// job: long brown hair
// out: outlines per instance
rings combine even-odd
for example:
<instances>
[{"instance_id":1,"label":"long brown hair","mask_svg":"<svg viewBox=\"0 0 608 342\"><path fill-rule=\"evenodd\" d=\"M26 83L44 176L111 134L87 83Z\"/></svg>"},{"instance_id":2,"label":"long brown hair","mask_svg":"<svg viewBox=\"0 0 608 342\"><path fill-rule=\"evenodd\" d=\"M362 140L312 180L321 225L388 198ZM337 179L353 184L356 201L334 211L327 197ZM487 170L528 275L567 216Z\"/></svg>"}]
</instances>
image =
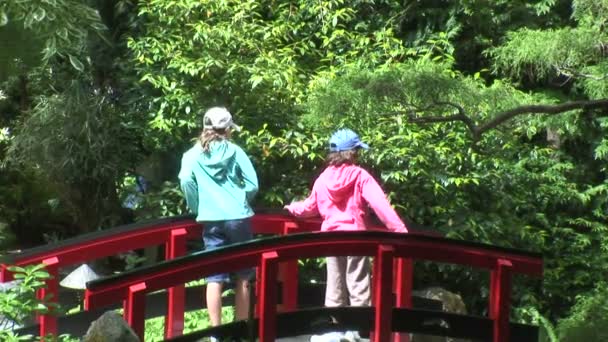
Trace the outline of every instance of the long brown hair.
<instances>
[{"instance_id":1,"label":"long brown hair","mask_svg":"<svg viewBox=\"0 0 608 342\"><path fill-rule=\"evenodd\" d=\"M358 149L353 149L344 151L336 152L332 152L327 156L326 161L327 165L334 166L339 166L343 164L355 164L357 160L358 154Z\"/></svg>"},{"instance_id":2,"label":"long brown hair","mask_svg":"<svg viewBox=\"0 0 608 342\"><path fill-rule=\"evenodd\" d=\"M203 151L203 152L208 153L210 150L210 145L213 141L217 141L226 140L230 138L230 129L204 129L200 135L199 138Z\"/></svg>"}]
</instances>

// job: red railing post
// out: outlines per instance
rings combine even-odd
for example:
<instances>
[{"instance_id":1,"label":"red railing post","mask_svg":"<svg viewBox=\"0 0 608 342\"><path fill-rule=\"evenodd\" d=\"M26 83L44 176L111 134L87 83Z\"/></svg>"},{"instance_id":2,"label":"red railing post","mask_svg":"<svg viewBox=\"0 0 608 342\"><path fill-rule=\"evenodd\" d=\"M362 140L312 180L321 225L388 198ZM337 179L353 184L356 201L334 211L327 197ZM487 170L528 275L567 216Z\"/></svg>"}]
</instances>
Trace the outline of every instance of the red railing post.
<instances>
[{"instance_id":1,"label":"red railing post","mask_svg":"<svg viewBox=\"0 0 608 342\"><path fill-rule=\"evenodd\" d=\"M59 261L57 257L52 257L41 261L45 266L46 271L50 277L45 280L45 287L38 290L37 295L37 299L42 300L49 299L49 303L58 303L58 272L59 268L58 265ZM50 334L57 335L58 331L57 320L51 306L48 313L42 315L38 315L39 331L40 337L44 338L46 335Z\"/></svg>"},{"instance_id":2,"label":"red railing post","mask_svg":"<svg viewBox=\"0 0 608 342\"><path fill-rule=\"evenodd\" d=\"M253 293L255 293L255 297L253 297L259 299L254 304L254 316L255 318L259 318L260 312L259 297L260 299L260 280L262 277L261 271L261 267L259 266L255 268L256 270L256 280L253 285L254 286Z\"/></svg>"},{"instance_id":3,"label":"red railing post","mask_svg":"<svg viewBox=\"0 0 608 342\"><path fill-rule=\"evenodd\" d=\"M493 275L491 282L493 286L491 289L490 317L494 321L493 328L493 342L508 342L510 337L509 324L511 297L511 277L513 265L509 260L502 259L498 259L496 269L491 271Z\"/></svg>"},{"instance_id":4,"label":"red railing post","mask_svg":"<svg viewBox=\"0 0 608 342\"><path fill-rule=\"evenodd\" d=\"M384 342L389 341L392 329L392 300L393 276L392 272L393 268L394 248L388 245L378 245L376 258L374 264L374 271L375 279L373 279L373 286L375 309L374 342Z\"/></svg>"},{"instance_id":5,"label":"red railing post","mask_svg":"<svg viewBox=\"0 0 608 342\"><path fill-rule=\"evenodd\" d=\"M278 255L275 251L263 253L261 259L259 286L259 295L258 299L259 313L259 342L273 342L276 337L277 287L278 259Z\"/></svg>"},{"instance_id":6,"label":"red railing post","mask_svg":"<svg viewBox=\"0 0 608 342\"><path fill-rule=\"evenodd\" d=\"M144 341L145 324L146 294L146 286L145 282L141 282L129 287L126 300L124 302L124 318L142 342Z\"/></svg>"},{"instance_id":7,"label":"red railing post","mask_svg":"<svg viewBox=\"0 0 608 342\"><path fill-rule=\"evenodd\" d=\"M7 264L0 264L0 283L3 283L8 282L13 280L12 274L9 270L8 272L8 267L11 267Z\"/></svg>"},{"instance_id":8,"label":"red railing post","mask_svg":"<svg viewBox=\"0 0 608 342\"><path fill-rule=\"evenodd\" d=\"M282 310L288 311L297 309L298 287L298 260L290 260L280 263L278 279L282 284L282 298L281 305L279 305L279 310L284 311ZM287 221L289 222L284 222L283 231L283 235L289 234L298 227L296 223Z\"/></svg>"},{"instance_id":9,"label":"red railing post","mask_svg":"<svg viewBox=\"0 0 608 342\"><path fill-rule=\"evenodd\" d=\"M491 270L490 273L489 289L488 300L488 317L492 318L493 312L494 294L496 290L495 287L497 286L496 283L496 272L493 270Z\"/></svg>"},{"instance_id":10,"label":"red railing post","mask_svg":"<svg viewBox=\"0 0 608 342\"><path fill-rule=\"evenodd\" d=\"M413 260L410 258L397 258L394 263L395 271L394 270L395 278L395 287L396 307L403 308L412 308L412 299L411 295L413 288ZM394 333L394 342L409 342L410 338L408 333Z\"/></svg>"},{"instance_id":11,"label":"red railing post","mask_svg":"<svg viewBox=\"0 0 608 342\"><path fill-rule=\"evenodd\" d=\"M185 291L185 285L178 285L168 289L167 294L167 314L165 317L165 339L169 339L176 336L182 335L184 326ZM175 229L170 232L169 239L165 247L165 259L167 260L182 256L186 254L186 241L187 233L186 229L181 228L179 229Z\"/></svg>"}]
</instances>

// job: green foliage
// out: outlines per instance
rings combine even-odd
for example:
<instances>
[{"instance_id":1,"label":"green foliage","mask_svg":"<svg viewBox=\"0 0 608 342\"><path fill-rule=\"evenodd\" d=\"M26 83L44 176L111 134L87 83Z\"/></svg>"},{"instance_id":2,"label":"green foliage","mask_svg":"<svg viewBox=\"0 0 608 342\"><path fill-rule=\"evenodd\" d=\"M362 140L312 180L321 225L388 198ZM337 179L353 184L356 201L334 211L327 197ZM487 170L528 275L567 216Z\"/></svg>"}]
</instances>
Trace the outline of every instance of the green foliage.
<instances>
[{"instance_id":1,"label":"green foliage","mask_svg":"<svg viewBox=\"0 0 608 342\"><path fill-rule=\"evenodd\" d=\"M495 69L501 72L505 72L516 79L549 80L556 78L562 85L571 82L586 95L590 98L600 98L608 96L605 79L608 72L608 64L604 61L606 53L605 42L608 37L605 31L604 24L607 19L608 5L607 1L583 0L574 0L573 4L574 12L573 17L579 25L549 30L523 28L509 33L505 44L491 48L488 52L493 56Z\"/></svg>"},{"instance_id":2,"label":"green foliage","mask_svg":"<svg viewBox=\"0 0 608 342\"><path fill-rule=\"evenodd\" d=\"M259 116L274 127L284 127L293 121L293 117L285 114L294 111L293 103L301 100L307 88L307 82L319 72L331 72L338 66L351 63L371 65L380 65L405 58L410 53L394 35L393 23L374 20L381 14L389 16L396 14L395 1L383 1L376 4L370 1L357 2L338 0L319 2L300 1L282 4L254 1L184 1L174 2L150 1L139 7L139 14L144 23L142 35L134 37L128 42L142 80L159 91L153 101L151 127L162 133L183 132L198 126L200 109L215 104L229 104L242 124L256 129L260 127Z\"/></svg>"},{"instance_id":3,"label":"green foliage","mask_svg":"<svg viewBox=\"0 0 608 342\"><path fill-rule=\"evenodd\" d=\"M48 179L41 175L39 171L25 167L18 171L8 167L0 167L0 252L18 247L22 248L32 244L39 244L44 243L43 237L45 233L64 237L70 235L73 227L64 208L60 206L60 202L55 196L55 192L50 188ZM15 246L17 241L21 242L21 246Z\"/></svg>"},{"instance_id":4,"label":"green foliage","mask_svg":"<svg viewBox=\"0 0 608 342\"><path fill-rule=\"evenodd\" d=\"M114 111L110 99L99 98L93 95L94 90L74 82L65 92L40 98L31 115L20 124L8 155L15 161L35 163L44 167L53 178L63 177L68 182L78 182L84 173L91 178L118 178L117 170L119 165L127 164L130 156L122 150L128 148L126 138L132 132L120 122L120 114Z\"/></svg>"},{"instance_id":5,"label":"green foliage","mask_svg":"<svg viewBox=\"0 0 608 342\"><path fill-rule=\"evenodd\" d=\"M36 1L26 0L22 1L3 1L0 5L0 41L3 47L0 51L0 80L4 79L15 65L14 59L25 61L28 66L35 66L39 60L46 64L53 58L68 59L72 66L79 71L83 71L85 67L84 62L79 59L89 43L89 33L94 32L99 32L105 29L98 12L94 9L81 1L66 0Z\"/></svg>"},{"instance_id":6,"label":"green foliage","mask_svg":"<svg viewBox=\"0 0 608 342\"><path fill-rule=\"evenodd\" d=\"M200 310L191 311L185 313L184 322L184 334L195 332L210 327L210 323L206 309L202 309ZM162 341L164 338L164 317L158 317L152 319L146 320L144 337L146 341ZM222 307L222 322L230 322L233 320L234 312L234 307Z\"/></svg>"},{"instance_id":7,"label":"green foliage","mask_svg":"<svg viewBox=\"0 0 608 342\"><path fill-rule=\"evenodd\" d=\"M546 342L557 342L561 341L558 339L554 324L553 324L534 307L521 307L516 309L516 315L524 322L530 323L539 326L540 330L539 337L539 341Z\"/></svg>"},{"instance_id":8,"label":"green foliage","mask_svg":"<svg viewBox=\"0 0 608 342\"><path fill-rule=\"evenodd\" d=\"M577 296L576 304L571 308L571 313L567 318L560 320L557 329L559 336L559 341L565 342L584 341L603 341L608 339L608 288L605 283L600 283L593 291L587 294Z\"/></svg>"},{"instance_id":9,"label":"green foliage","mask_svg":"<svg viewBox=\"0 0 608 342\"><path fill-rule=\"evenodd\" d=\"M131 136L137 129L120 120L121 113L109 97L95 95L96 90L74 81L64 92L40 97L31 114L15 128L16 134L8 153L10 160L20 166L24 165L42 169L57 189L63 206L67 207L74 220L84 231L112 225L120 222L120 212L115 182L129 169L136 165L138 147L131 144ZM111 213L116 217L103 217Z\"/></svg>"},{"instance_id":10,"label":"green foliage","mask_svg":"<svg viewBox=\"0 0 608 342\"><path fill-rule=\"evenodd\" d=\"M589 25L594 26L600 28L605 26L606 21L608 21L608 2L605 0L572 0L573 13L573 17L577 20L585 25Z\"/></svg>"},{"instance_id":11,"label":"green foliage","mask_svg":"<svg viewBox=\"0 0 608 342\"><path fill-rule=\"evenodd\" d=\"M382 183L400 215L456 238L542 252L545 259L545 282L515 279L514 296L520 320L549 326L567 313L579 293L587 293L601 280L608 262L606 160L608 156L605 111L579 110L552 116L520 115L474 139L470 127L493 120L503 111L527 104L554 104L569 101L607 97L606 26L608 3L604 0L398 1L394 0L268 1L211 0L80 2L69 0L25 1L0 3L0 40L10 42L0 55L10 60L11 76L0 87L0 128L8 127L10 134L0 134L0 152L3 162L0 178L0 226L38 226L37 217L68 216L82 229L92 229L118 222L130 175L141 169L141 161L160 152L180 156L200 130L201 114L210 105L226 105L246 129L234 137L253 159L262 187L254 206L278 206L305 195L324 163L328 135L337 127L354 128L373 148L361 154L361 161ZM440 283L458 289L473 312L483 312L487 306L487 275L454 266L425 263L416 269L416 284ZM137 219L182 214L186 210L174 174L159 178L135 209ZM430 119L444 119L464 114L472 121L424 122ZM301 263L312 271L320 261L308 260ZM548 336L559 337L558 330L546 328ZM48 234L56 234L63 228L51 227ZM101 38L90 33L103 31L108 33ZM317 281L318 272L306 274ZM7 150L12 159L5 163Z\"/></svg>"},{"instance_id":12,"label":"green foliage","mask_svg":"<svg viewBox=\"0 0 608 342\"><path fill-rule=\"evenodd\" d=\"M16 322L22 324L35 313L48 313L51 306L48 300L51 298L45 298L42 302L36 298L36 291L45 286L45 280L49 278L49 274L44 269L44 265L35 265L23 267L11 266L8 271L15 272L14 278L19 282L18 285L0 293L0 310L3 315Z\"/></svg>"},{"instance_id":13,"label":"green foliage","mask_svg":"<svg viewBox=\"0 0 608 342\"><path fill-rule=\"evenodd\" d=\"M541 117L509 123L501 130L488 132L477 146L472 146L471 136L464 124L459 122L420 126L409 121L432 116L447 116L454 113L455 106L442 104L448 102L458 105L477 123L492 118L494 113L528 102L531 98L500 81L487 86L474 77L465 77L452 70L449 64L420 60L370 72L359 69L317 84L309 96L308 113L302 118L306 127L316 127L309 135L312 142L318 140L313 134L328 136L329 131L342 126L355 127L373 148L363 153L362 161L373 170L377 170L398 210L406 217L441 230L452 237L543 252L546 268L542 293L529 290L539 288L538 283L527 282L528 291L516 292L516 301L533 303L543 310L549 307L558 312L565 309L575 298L570 294L588 290L590 285L600 280L606 263L606 208L603 177L598 178L596 164L581 164L593 150L588 148L585 153L575 145L578 137L599 134L604 129L575 115L566 115L556 120L545 120ZM421 275L427 283L459 283L461 288L472 288L483 282L476 273L464 272L453 267L433 266ZM573 145L564 151L554 150L543 137L546 129L558 130L564 139L570 138ZM470 293L481 301L468 303L474 308L484 305L476 293ZM542 101L556 101L547 94ZM566 273L574 278L565 284ZM428 274L440 274L436 279Z\"/></svg>"},{"instance_id":14,"label":"green foliage","mask_svg":"<svg viewBox=\"0 0 608 342\"><path fill-rule=\"evenodd\" d=\"M10 129L4 127L0 127L0 171L2 171L0 178L0 198L3 200L0 200L0 250L5 250L7 245L9 246L13 244L14 236L8 229L12 219L10 213L15 209L3 203L11 203L7 198L3 198L9 193L6 188L6 172L2 166L7 147L11 139ZM0 91L0 101L3 101L3 95Z\"/></svg>"},{"instance_id":15,"label":"green foliage","mask_svg":"<svg viewBox=\"0 0 608 342\"><path fill-rule=\"evenodd\" d=\"M10 177L0 177L11 189L17 198L11 212L19 207L20 214L1 218L16 232L25 231L32 225L37 225L36 218L45 215L49 224L39 224L38 231L24 236L40 237L44 231L53 231L59 238L125 222L129 217L118 201L117 187L126 171L135 167L146 143L138 123L146 120L124 110L137 111L141 94L136 87L119 88L130 81L133 73L126 70L121 58L117 57L126 45L118 43L126 27L131 24L128 15L132 5L129 1L116 2L56 0L39 2L26 0L15 2L1 2L0 17L6 18L6 26L0 27L0 42L9 49L1 49L0 54L7 61L0 68L0 87L4 93L0 102L0 126L9 128L19 138L11 140L11 157L8 162L2 157L3 168ZM45 183L32 193L29 184ZM30 211L29 220L26 209L35 206L43 209ZM29 244L42 242L36 239L20 241ZM26 194L27 201L19 200L20 194Z\"/></svg>"},{"instance_id":16,"label":"green foliage","mask_svg":"<svg viewBox=\"0 0 608 342\"><path fill-rule=\"evenodd\" d=\"M324 160L324 148L325 142L322 136L313 133L290 129L275 135L265 125L257 132L242 131L238 138L246 147L253 162L256 167L260 182L264 187L264 191L257 196L255 205L260 206L267 206L280 207L288 200L293 199L296 195L301 197L306 191L317 166ZM284 184L290 184L287 188Z\"/></svg>"},{"instance_id":17,"label":"green foliage","mask_svg":"<svg viewBox=\"0 0 608 342\"><path fill-rule=\"evenodd\" d=\"M558 94L521 92L506 80L487 81L482 69L468 77L458 70L453 54L462 46L453 46L458 30L418 36L415 48L409 49L400 44L386 46L394 51L381 55L365 50L357 38L355 20L366 23L367 18L354 3L343 2L326 13L358 13L335 22L343 31L304 20L297 31L283 30L294 22L283 23L280 15L287 7L265 7L260 3L215 3L195 12L201 2L182 2L169 5L151 2L139 14L159 26L145 25L146 32L129 42L143 80L160 91L151 127L179 134L197 126L196 108L219 102L228 104L248 129L236 137L252 157L260 175L263 189L255 204L277 206L306 195L313 179L323 166L327 137L332 130L344 126L354 127L374 148L363 154L361 161L379 177L400 213L419 223L435 227L453 237L540 251L546 255L547 271L545 290L541 294L538 283L527 283L516 299L559 312L574 300L570 294L586 290L599 276L603 263L593 264L598 246L604 248L603 182L598 177L594 163L581 165L582 151L576 145L581 137L602 133L595 122L582 120L578 113L548 120L540 116L516 118L502 126L500 130L488 132L477 146L472 145L471 134L462 122L427 125L413 124L414 120L458 114L459 106L477 124L494 118L497 113L523 104L560 102L566 97ZM501 71L500 62L509 67L534 63L531 70L547 71L554 66L541 64L548 60L564 59L569 67L580 67L589 61L574 48L586 49L590 35L581 29L571 38L564 27L559 40L545 34L542 39L563 42L559 50L540 48L531 41L535 54L529 54L519 45L503 45L503 55L521 59L521 64L497 57L497 71ZM462 289L482 283L478 275L439 265L437 277L422 276L428 281L459 283ZM467 15L478 17L487 9L493 20L509 20L496 14L506 6L510 15L526 7L519 3L502 2L494 8L466 6ZM570 150L554 150L544 138L546 130L554 130L573 144ZM541 0L525 10L542 15L557 3ZM337 43L348 39L354 48L347 59ZM298 44L326 36L321 44L297 50ZM575 280L564 285L564 273L578 269ZM289 15L298 15L304 8L291 4ZM181 28L189 23L194 29L184 35ZM198 86L196 78L216 87ZM404 31L394 30L391 36L393 41ZM296 68L303 77L288 76ZM479 308L485 298L470 304ZM306 35L314 26L318 33ZM546 59L547 50L555 56Z\"/></svg>"},{"instance_id":18,"label":"green foliage","mask_svg":"<svg viewBox=\"0 0 608 342\"><path fill-rule=\"evenodd\" d=\"M48 297L41 300L37 299L36 292L45 286L45 280L49 279L49 274L45 270L43 264L22 267L14 266L9 267L9 271L14 272L14 277L17 282L14 286L0 292L0 315L9 320L19 325L24 325L30 323L35 314L46 314L60 310L59 306L55 303L51 302L52 298ZM74 342L78 340L67 335L39 337L35 337L28 335L17 335L13 330L0 330L0 340L8 342L27 341L45 341Z\"/></svg>"},{"instance_id":19,"label":"green foliage","mask_svg":"<svg viewBox=\"0 0 608 342\"><path fill-rule=\"evenodd\" d=\"M153 189L141 196L142 201L136 205L134 209L138 219L155 219L161 217L165 217L176 216L188 213L185 203L185 200L178 183L168 181L161 184L157 189Z\"/></svg>"},{"instance_id":20,"label":"green foliage","mask_svg":"<svg viewBox=\"0 0 608 342\"><path fill-rule=\"evenodd\" d=\"M14 130L7 127L2 129L2 133L0 137L0 251L4 251L15 247L16 242L19 241L23 244L30 244L43 243L43 233L48 232L60 236L69 236L73 227L69 220L64 217L68 215L59 204L56 194L49 185L49 181L42 171L33 167L22 166L18 168L8 160L7 155L9 149L14 140Z\"/></svg>"},{"instance_id":21,"label":"green foliage","mask_svg":"<svg viewBox=\"0 0 608 342\"><path fill-rule=\"evenodd\" d=\"M482 52L487 49L501 44L506 33L524 27L532 29L554 27L566 24L570 18L570 0L499 0L491 1L469 0L450 1L442 0L434 1L409 1L403 3L403 10L399 16L400 25L397 35L414 46L425 45L427 41L439 32L445 32L455 47L453 54L462 72L473 74L491 65L490 60L486 59Z\"/></svg>"},{"instance_id":22,"label":"green foliage","mask_svg":"<svg viewBox=\"0 0 608 342\"><path fill-rule=\"evenodd\" d=\"M498 69L509 72L516 76L524 74L531 78L545 78L549 75L555 74L556 71L568 76L577 76L575 72L593 60L601 59L601 53L596 46L602 42L602 35L595 29L580 27L578 28L565 28L558 30L536 30L522 29L507 35L508 43L492 50L495 57L495 64Z\"/></svg>"}]
</instances>

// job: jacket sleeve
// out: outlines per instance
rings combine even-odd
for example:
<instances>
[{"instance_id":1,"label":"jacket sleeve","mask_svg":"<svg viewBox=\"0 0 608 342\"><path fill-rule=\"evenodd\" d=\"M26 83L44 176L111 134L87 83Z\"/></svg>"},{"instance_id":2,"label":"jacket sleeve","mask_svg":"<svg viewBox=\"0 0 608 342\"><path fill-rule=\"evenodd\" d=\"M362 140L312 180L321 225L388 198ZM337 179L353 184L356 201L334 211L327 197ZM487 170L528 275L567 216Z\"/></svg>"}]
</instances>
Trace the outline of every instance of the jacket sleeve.
<instances>
[{"instance_id":1,"label":"jacket sleeve","mask_svg":"<svg viewBox=\"0 0 608 342\"><path fill-rule=\"evenodd\" d=\"M286 206L285 205L285 209L289 211L293 215L299 217L311 217L319 215L317 204L316 188L314 185L311 193L306 199L302 201L294 202Z\"/></svg>"},{"instance_id":2,"label":"jacket sleeve","mask_svg":"<svg viewBox=\"0 0 608 342\"><path fill-rule=\"evenodd\" d=\"M237 148L236 160L239 168L240 168L242 177L243 177L244 189L246 193L247 200L251 201L258 192L259 186L257 174L250 159L242 149Z\"/></svg>"},{"instance_id":3,"label":"jacket sleeve","mask_svg":"<svg viewBox=\"0 0 608 342\"><path fill-rule=\"evenodd\" d=\"M408 229L392 207L382 189L375 179L365 172L362 182L362 196L368 204L374 211L378 217L387 228L392 231L407 233Z\"/></svg>"},{"instance_id":4,"label":"jacket sleeve","mask_svg":"<svg viewBox=\"0 0 608 342\"><path fill-rule=\"evenodd\" d=\"M186 154L182 158L180 171L178 176L180 180L180 186L185 198L187 206L193 214L198 214L199 196L198 191L198 187L192 168L192 164Z\"/></svg>"}]
</instances>

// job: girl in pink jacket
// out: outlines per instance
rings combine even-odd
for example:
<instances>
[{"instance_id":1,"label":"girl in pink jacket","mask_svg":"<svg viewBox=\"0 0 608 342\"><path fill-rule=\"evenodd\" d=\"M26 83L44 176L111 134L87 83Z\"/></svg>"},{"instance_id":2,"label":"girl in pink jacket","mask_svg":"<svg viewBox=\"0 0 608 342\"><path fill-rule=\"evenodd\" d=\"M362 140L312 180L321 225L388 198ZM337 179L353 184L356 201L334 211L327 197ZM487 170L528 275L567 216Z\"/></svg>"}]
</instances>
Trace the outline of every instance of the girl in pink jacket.
<instances>
[{"instance_id":1,"label":"girl in pink jacket","mask_svg":"<svg viewBox=\"0 0 608 342\"><path fill-rule=\"evenodd\" d=\"M350 129L340 129L330 137L330 153L327 158L328 166L316 180L310 196L303 201L284 206L293 216L321 216L323 220L321 231L346 230L368 230L367 211L368 205L388 229L392 231L406 233L408 230L391 206L381 187L367 171L356 165L359 149L369 149L368 145L361 141L358 135ZM346 257L327 257L327 278L325 306L347 306L371 306L370 279L370 263L367 257L355 256Z\"/></svg>"}]
</instances>

